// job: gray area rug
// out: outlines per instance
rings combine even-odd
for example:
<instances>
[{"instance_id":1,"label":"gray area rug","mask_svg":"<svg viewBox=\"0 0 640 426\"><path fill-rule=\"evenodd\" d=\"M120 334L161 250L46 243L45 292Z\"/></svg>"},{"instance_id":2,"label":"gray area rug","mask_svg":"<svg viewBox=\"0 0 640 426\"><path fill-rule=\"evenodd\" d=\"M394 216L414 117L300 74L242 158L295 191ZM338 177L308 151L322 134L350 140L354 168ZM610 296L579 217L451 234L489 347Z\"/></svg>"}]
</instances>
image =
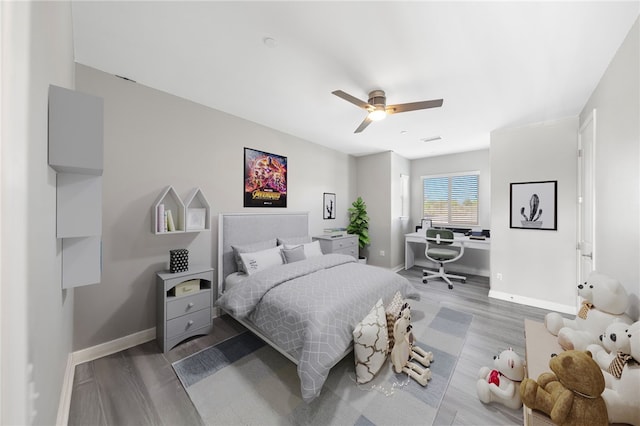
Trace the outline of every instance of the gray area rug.
<instances>
[{"instance_id":1,"label":"gray area rug","mask_svg":"<svg viewBox=\"0 0 640 426\"><path fill-rule=\"evenodd\" d=\"M426 425L432 424L455 368L472 316L425 301L409 300L412 310L413 331L419 346L435 355L431 366L432 378L424 388L404 374L395 374L389 360L373 381L359 386L355 380L353 355L349 354L332 369L320 396L308 405L301 399L296 366L282 355L249 332L243 333L174 363L173 367L204 422L209 425Z\"/></svg>"}]
</instances>

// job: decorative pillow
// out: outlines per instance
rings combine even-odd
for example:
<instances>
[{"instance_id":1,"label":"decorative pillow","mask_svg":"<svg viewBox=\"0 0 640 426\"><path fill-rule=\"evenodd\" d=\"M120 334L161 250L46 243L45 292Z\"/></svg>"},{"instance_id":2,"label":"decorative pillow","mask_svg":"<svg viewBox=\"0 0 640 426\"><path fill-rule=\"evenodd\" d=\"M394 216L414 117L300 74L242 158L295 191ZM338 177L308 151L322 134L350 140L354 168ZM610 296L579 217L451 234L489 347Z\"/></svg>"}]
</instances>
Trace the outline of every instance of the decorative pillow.
<instances>
[{"instance_id":1,"label":"decorative pillow","mask_svg":"<svg viewBox=\"0 0 640 426\"><path fill-rule=\"evenodd\" d=\"M391 351L394 345L394 341L393 330L396 319L397 320L404 302L404 299L399 291L397 291L390 302L387 306L385 310L387 324L388 336L389 348L389 352Z\"/></svg>"},{"instance_id":2,"label":"decorative pillow","mask_svg":"<svg viewBox=\"0 0 640 426\"><path fill-rule=\"evenodd\" d=\"M382 299L380 299L365 318L361 322L357 324L353 332L356 378L358 383L366 383L373 379L375 375L380 370L386 359L388 350L387 327L385 313Z\"/></svg>"},{"instance_id":3,"label":"decorative pillow","mask_svg":"<svg viewBox=\"0 0 640 426\"><path fill-rule=\"evenodd\" d=\"M278 246L277 245L276 237L272 239L258 242L245 245L237 246L233 245L232 248L237 267L237 272L247 272L244 267L240 254L260 251Z\"/></svg>"},{"instance_id":4,"label":"decorative pillow","mask_svg":"<svg viewBox=\"0 0 640 426\"><path fill-rule=\"evenodd\" d=\"M323 254L318 240L309 243L303 244L302 243L302 247L304 247L304 253L306 258L324 255ZM292 249L298 246L286 244L284 246L285 249Z\"/></svg>"},{"instance_id":5,"label":"decorative pillow","mask_svg":"<svg viewBox=\"0 0 640 426\"><path fill-rule=\"evenodd\" d=\"M312 240L310 236L298 236L300 237L296 237L278 238L277 241L278 245L299 245L308 243L312 242Z\"/></svg>"},{"instance_id":6,"label":"decorative pillow","mask_svg":"<svg viewBox=\"0 0 640 426\"><path fill-rule=\"evenodd\" d=\"M299 261L306 259L304 251L304 247L302 245L289 249L283 249L282 254L284 258L285 263L291 263Z\"/></svg>"},{"instance_id":7,"label":"decorative pillow","mask_svg":"<svg viewBox=\"0 0 640 426\"><path fill-rule=\"evenodd\" d=\"M283 260L281 252L281 246L280 246L256 252L246 253L240 253L244 269L247 274L251 275L259 271L275 266L283 264Z\"/></svg>"}]
</instances>

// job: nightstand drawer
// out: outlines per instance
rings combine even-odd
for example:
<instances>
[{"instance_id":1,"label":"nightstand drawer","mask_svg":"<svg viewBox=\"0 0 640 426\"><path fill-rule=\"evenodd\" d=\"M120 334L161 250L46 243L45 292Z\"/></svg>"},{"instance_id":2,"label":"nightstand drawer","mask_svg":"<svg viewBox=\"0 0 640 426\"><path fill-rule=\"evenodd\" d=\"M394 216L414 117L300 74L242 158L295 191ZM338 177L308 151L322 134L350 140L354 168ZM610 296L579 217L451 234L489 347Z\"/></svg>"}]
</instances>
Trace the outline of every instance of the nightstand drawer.
<instances>
[{"instance_id":1,"label":"nightstand drawer","mask_svg":"<svg viewBox=\"0 0 640 426\"><path fill-rule=\"evenodd\" d=\"M167 298L167 320L169 320L188 313L194 312L207 307L211 306L211 290L202 290L195 294L179 297Z\"/></svg>"},{"instance_id":2,"label":"nightstand drawer","mask_svg":"<svg viewBox=\"0 0 640 426\"><path fill-rule=\"evenodd\" d=\"M344 248L334 249L333 252L334 253L350 255L357 258L358 256L358 249L356 245L351 245L349 246Z\"/></svg>"},{"instance_id":3,"label":"nightstand drawer","mask_svg":"<svg viewBox=\"0 0 640 426\"><path fill-rule=\"evenodd\" d=\"M333 251L336 252L343 249L351 248L355 248L357 243L357 238L355 237L351 237L353 238L343 238L336 240L331 241L332 245Z\"/></svg>"},{"instance_id":4,"label":"nightstand drawer","mask_svg":"<svg viewBox=\"0 0 640 426\"><path fill-rule=\"evenodd\" d=\"M206 326L211 323L212 319L211 307L206 307L208 308L167 321L167 329L166 338L170 339L183 333L200 328L201 327Z\"/></svg>"}]
</instances>

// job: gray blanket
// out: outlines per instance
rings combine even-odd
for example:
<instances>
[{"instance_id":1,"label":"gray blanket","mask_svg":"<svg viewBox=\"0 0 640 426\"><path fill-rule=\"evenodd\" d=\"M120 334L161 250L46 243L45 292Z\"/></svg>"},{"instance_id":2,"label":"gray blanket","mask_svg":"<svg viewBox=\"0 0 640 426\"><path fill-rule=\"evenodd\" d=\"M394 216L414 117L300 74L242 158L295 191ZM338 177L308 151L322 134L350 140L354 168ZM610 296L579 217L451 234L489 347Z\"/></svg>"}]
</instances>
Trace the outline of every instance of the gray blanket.
<instances>
[{"instance_id":1,"label":"gray blanket","mask_svg":"<svg viewBox=\"0 0 640 426\"><path fill-rule=\"evenodd\" d=\"M319 395L330 369L342 358L352 342L352 333L355 325L363 319L380 298L387 304L398 290L406 297L415 297L416 293L405 278L386 269L357 263L353 257L339 254L330 254L268 269L250 276L241 284L224 293L217 301L217 305L234 316L248 319L279 346L298 360L298 373L301 383L301 393L304 400L309 402Z\"/></svg>"}]
</instances>

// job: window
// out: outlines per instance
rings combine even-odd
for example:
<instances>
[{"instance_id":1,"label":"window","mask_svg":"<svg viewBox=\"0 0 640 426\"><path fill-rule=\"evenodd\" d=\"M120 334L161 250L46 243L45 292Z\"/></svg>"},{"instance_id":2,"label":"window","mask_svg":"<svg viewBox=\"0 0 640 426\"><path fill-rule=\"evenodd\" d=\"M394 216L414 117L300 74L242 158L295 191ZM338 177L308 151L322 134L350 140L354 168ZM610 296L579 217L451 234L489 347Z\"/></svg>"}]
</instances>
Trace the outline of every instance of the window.
<instances>
[{"instance_id":1,"label":"window","mask_svg":"<svg viewBox=\"0 0 640 426\"><path fill-rule=\"evenodd\" d=\"M478 216L479 172L467 172L462 173L422 177L423 181L423 217L429 217L434 223L454 225L478 225Z\"/></svg>"}]
</instances>

